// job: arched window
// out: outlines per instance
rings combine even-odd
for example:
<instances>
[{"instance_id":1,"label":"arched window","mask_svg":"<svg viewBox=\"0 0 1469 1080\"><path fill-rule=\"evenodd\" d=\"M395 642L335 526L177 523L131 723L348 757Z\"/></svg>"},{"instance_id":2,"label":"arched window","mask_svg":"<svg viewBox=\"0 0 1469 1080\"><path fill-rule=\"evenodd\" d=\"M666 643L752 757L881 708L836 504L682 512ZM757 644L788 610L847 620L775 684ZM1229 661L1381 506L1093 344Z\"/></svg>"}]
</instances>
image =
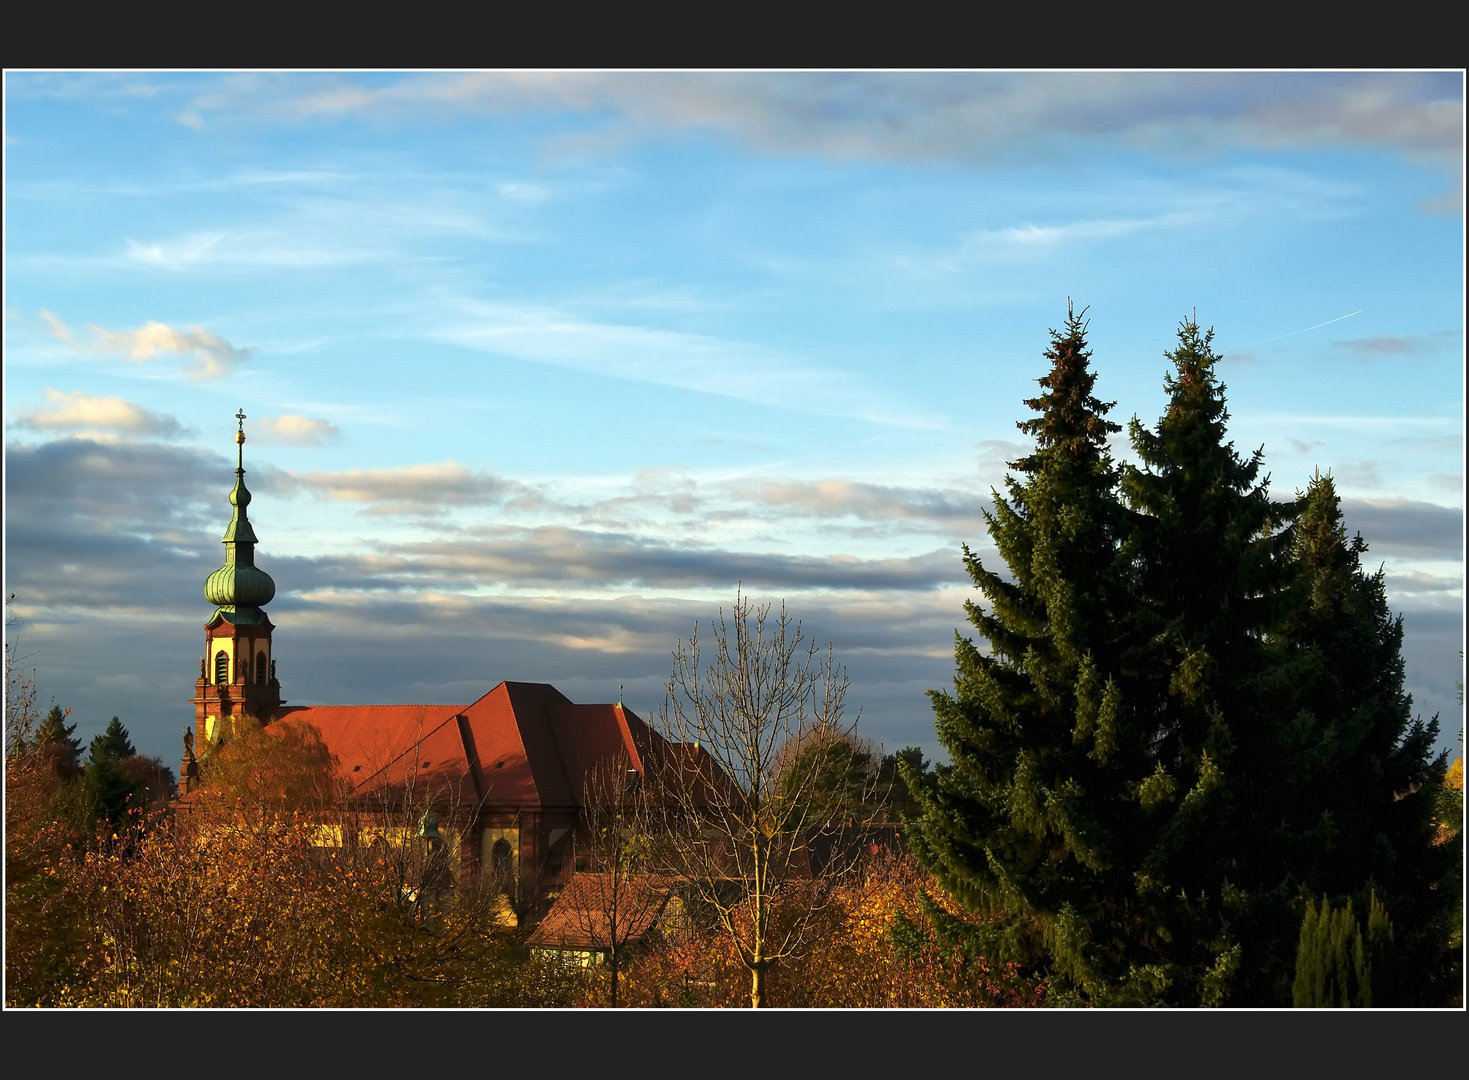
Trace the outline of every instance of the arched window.
<instances>
[{"instance_id":1,"label":"arched window","mask_svg":"<svg viewBox=\"0 0 1469 1080\"><path fill-rule=\"evenodd\" d=\"M509 884L513 868L513 856L511 846L504 838L496 840L492 848L492 864L493 872L497 881L503 884Z\"/></svg>"},{"instance_id":2,"label":"arched window","mask_svg":"<svg viewBox=\"0 0 1469 1080\"><path fill-rule=\"evenodd\" d=\"M215 660L215 684L220 685L229 684L229 656L226 651L221 650L216 653Z\"/></svg>"},{"instance_id":3,"label":"arched window","mask_svg":"<svg viewBox=\"0 0 1469 1080\"><path fill-rule=\"evenodd\" d=\"M255 671L255 680L257 684L265 685L267 670L267 662L264 650L257 652Z\"/></svg>"}]
</instances>

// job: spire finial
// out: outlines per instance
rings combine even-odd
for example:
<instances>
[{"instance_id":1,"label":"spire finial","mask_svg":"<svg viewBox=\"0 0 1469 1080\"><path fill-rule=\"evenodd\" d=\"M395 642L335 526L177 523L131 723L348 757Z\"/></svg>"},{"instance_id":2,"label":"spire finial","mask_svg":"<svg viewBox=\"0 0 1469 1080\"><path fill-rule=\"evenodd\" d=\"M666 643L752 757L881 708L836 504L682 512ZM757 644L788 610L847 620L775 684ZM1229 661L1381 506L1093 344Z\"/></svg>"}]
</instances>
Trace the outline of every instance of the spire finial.
<instances>
[{"instance_id":1,"label":"spire finial","mask_svg":"<svg viewBox=\"0 0 1469 1080\"><path fill-rule=\"evenodd\" d=\"M238 452L237 469L237 473L243 474L243 443L246 438L243 433L243 421L246 417L242 408L235 414L238 421L238 429L236 437Z\"/></svg>"}]
</instances>

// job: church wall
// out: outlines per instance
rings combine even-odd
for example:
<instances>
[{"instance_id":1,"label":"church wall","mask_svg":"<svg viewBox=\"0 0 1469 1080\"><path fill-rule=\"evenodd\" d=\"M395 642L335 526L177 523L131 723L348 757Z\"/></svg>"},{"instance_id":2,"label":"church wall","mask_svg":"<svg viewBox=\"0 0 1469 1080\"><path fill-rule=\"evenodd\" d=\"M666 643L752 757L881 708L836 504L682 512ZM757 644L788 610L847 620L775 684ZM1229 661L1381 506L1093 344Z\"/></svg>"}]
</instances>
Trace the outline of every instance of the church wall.
<instances>
[{"instance_id":1,"label":"church wall","mask_svg":"<svg viewBox=\"0 0 1469 1080\"><path fill-rule=\"evenodd\" d=\"M216 664L216 656L221 651L226 652L230 659L230 665L229 669L232 681L235 668L236 651L234 638L221 636L210 639L209 644L209 652L206 665L206 679L211 684L215 684Z\"/></svg>"}]
</instances>

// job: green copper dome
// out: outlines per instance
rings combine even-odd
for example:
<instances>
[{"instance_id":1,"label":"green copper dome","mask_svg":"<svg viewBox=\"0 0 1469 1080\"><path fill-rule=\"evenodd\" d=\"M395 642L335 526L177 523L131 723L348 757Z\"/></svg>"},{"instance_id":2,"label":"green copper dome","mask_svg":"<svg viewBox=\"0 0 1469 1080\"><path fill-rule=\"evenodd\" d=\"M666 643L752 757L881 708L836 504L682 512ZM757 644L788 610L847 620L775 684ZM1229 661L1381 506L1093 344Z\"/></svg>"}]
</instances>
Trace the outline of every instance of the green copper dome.
<instances>
[{"instance_id":1,"label":"green copper dome","mask_svg":"<svg viewBox=\"0 0 1469 1080\"><path fill-rule=\"evenodd\" d=\"M263 606L273 599L275 588L273 580L268 574L252 565L225 565L210 575L204 586L204 594L209 603L222 607Z\"/></svg>"},{"instance_id":2,"label":"green copper dome","mask_svg":"<svg viewBox=\"0 0 1469 1080\"><path fill-rule=\"evenodd\" d=\"M251 496L244 482L243 455L243 411L237 414L241 426L236 436L239 453L235 484L229 495L229 501L235 510L222 541L226 548L226 563L209 576L204 587L205 598L225 612L233 623L252 624L264 618L259 606L269 603L275 594L275 584L268 574L254 566L254 547L258 539L246 515Z\"/></svg>"}]
</instances>

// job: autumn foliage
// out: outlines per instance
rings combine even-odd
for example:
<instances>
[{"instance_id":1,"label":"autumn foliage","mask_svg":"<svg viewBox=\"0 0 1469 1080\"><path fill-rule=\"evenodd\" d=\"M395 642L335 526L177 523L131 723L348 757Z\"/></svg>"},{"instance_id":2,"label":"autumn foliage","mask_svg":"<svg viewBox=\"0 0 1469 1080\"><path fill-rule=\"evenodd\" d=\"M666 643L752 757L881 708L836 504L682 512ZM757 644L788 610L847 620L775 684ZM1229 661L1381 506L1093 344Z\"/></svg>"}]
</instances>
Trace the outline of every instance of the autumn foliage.
<instances>
[{"instance_id":1,"label":"autumn foliage","mask_svg":"<svg viewBox=\"0 0 1469 1080\"><path fill-rule=\"evenodd\" d=\"M934 1008L1023 1007L1044 1004L1044 988L1021 978L1015 965L994 964L946 944L932 914L936 910L957 919L960 908L938 888L934 879L904 853L886 851L870 856L859 875L834 887L819 933L802 955L770 968L767 991L772 1006L799 1008ZM644 954L628 965L623 998L630 1005L680 1007L740 1007L748 1004L748 974L725 937L693 933L663 949ZM807 898L792 894L785 903L801 906Z\"/></svg>"}]
</instances>

